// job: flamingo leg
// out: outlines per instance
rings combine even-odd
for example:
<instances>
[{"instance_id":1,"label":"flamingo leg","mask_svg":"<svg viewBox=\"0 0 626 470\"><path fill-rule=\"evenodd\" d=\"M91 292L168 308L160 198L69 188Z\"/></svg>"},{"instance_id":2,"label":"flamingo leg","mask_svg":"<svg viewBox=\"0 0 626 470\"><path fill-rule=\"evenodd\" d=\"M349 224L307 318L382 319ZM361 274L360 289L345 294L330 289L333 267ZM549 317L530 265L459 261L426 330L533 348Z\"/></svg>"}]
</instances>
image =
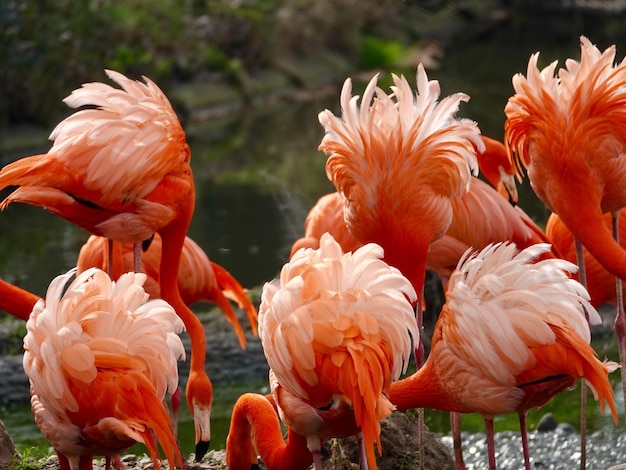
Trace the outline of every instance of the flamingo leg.
<instances>
[{"instance_id":1,"label":"flamingo leg","mask_svg":"<svg viewBox=\"0 0 626 470\"><path fill-rule=\"evenodd\" d=\"M108 238L107 243L107 265L106 269L107 273L110 277L112 277L113 265L113 240Z\"/></svg>"},{"instance_id":2,"label":"flamingo leg","mask_svg":"<svg viewBox=\"0 0 626 470\"><path fill-rule=\"evenodd\" d=\"M321 451L318 449L311 452L313 457L314 467L315 470L323 470L323 468L321 456Z\"/></svg>"},{"instance_id":3,"label":"flamingo leg","mask_svg":"<svg viewBox=\"0 0 626 470\"><path fill-rule=\"evenodd\" d=\"M622 279L616 276L616 315L614 325L614 327L618 342L619 359L621 367L621 377L623 396L626 396L626 373L624 370L626 366L625 342L626 336L626 314L624 308L624 304ZM612 213L613 236L618 244L620 243L619 224L620 211ZM626 446L624 452L626 458Z\"/></svg>"},{"instance_id":4,"label":"flamingo leg","mask_svg":"<svg viewBox=\"0 0 626 470\"><path fill-rule=\"evenodd\" d=\"M495 446L494 427L493 419L484 417L487 446L488 456L488 466L489 470L496 470Z\"/></svg>"},{"instance_id":5,"label":"flamingo leg","mask_svg":"<svg viewBox=\"0 0 626 470\"><path fill-rule=\"evenodd\" d=\"M182 393L179 385L172 395L170 400L172 413L172 419L174 435L177 436L179 416L179 410L180 404L182 400Z\"/></svg>"},{"instance_id":6,"label":"flamingo leg","mask_svg":"<svg viewBox=\"0 0 626 470\"><path fill-rule=\"evenodd\" d=\"M358 433L357 438L358 446L359 450L360 466L360 470L367 470L369 469L366 452L366 447L365 447L362 433Z\"/></svg>"},{"instance_id":7,"label":"flamingo leg","mask_svg":"<svg viewBox=\"0 0 626 470\"><path fill-rule=\"evenodd\" d=\"M580 466L581 470L586 469L586 442L587 420L587 387L586 383L583 379L581 382L581 413L580 436L581 455ZM577 262L579 269L579 281L587 290L587 280L584 257L583 251L583 247L579 240L575 236L574 240ZM589 318L586 312L584 312L588 323L589 322Z\"/></svg>"},{"instance_id":8,"label":"flamingo leg","mask_svg":"<svg viewBox=\"0 0 626 470\"><path fill-rule=\"evenodd\" d=\"M137 272L141 272L143 271L141 265L141 255L142 243L140 242L136 242L133 244L134 260L134 271Z\"/></svg>"},{"instance_id":9,"label":"flamingo leg","mask_svg":"<svg viewBox=\"0 0 626 470\"><path fill-rule=\"evenodd\" d=\"M527 414L525 410L519 413L519 417L520 429L522 444L524 459L525 466L525 470L531 470L529 450L528 440L528 436L526 418Z\"/></svg>"},{"instance_id":10,"label":"flamingo leg","mask_svg":"<svg viewBox=\"0 0 626 470\"><path fill-rule=\"evenodd\" d=\"M460 414L456 412L450 412L451 432L452 432L453 442L454 455L456 467L457 470L465 470L466 468L463 457L462 442L461 437L460 418Z\"/></svg>"}]
</instances>

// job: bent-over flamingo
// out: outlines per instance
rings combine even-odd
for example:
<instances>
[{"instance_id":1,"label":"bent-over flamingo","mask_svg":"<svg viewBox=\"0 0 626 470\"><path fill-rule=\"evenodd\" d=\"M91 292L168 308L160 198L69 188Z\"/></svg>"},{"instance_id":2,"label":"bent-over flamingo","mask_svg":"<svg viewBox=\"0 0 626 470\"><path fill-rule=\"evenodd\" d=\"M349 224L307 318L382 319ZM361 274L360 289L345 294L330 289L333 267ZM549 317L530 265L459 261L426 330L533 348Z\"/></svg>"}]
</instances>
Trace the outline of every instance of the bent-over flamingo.
<instances>
[{"instance_id":1,"label":"bent-over flamingo","mask_svg":"<svg viewBox=\"0 0 626 470\"><path fill-rule=\"evenodd\" d=\"M192 346L189 375L186 388L186 398L192 414L196 430L196 459L201 459L209 447L212 386L204 367L206 359L206 339L202 324L180 297L177 280L181 253L195 207L195 190L190 161L191 156L182 127L168 99L154 82L145 77L143 82L132 80L116 72L107 70L106 74L123 88L119 89L103 83L88 83L73 91L64 101L71 107L88 107L75 112L56 126L51 135L54 143L48 153L22 158L0 169L0 190L8 186L19 186L0 205L2 209L12 202L21 202L43 207L93 234L121 242L138 244L158 232L163 240L160 270L160 296L172 306L185 324Z\"/></svg>"},{"instance_id":2,"label":"bent-over flamingo","mask_svg":"<svg viewBox=\"0 0 626 470\"><path fill-rule=\"evenodd\" d=\"M529 60L526 76L520 73L514 75L512 81L515 92L506 103L505 139L519 168L526 167L532 188L539 198L553 212L557 213L576 238L607 270L617 277L617 291L621 293L621 280L626 278L626 251L615 238L618 232L617 225L620 210L626 205L626 137L623 131L626 121L626 59L614 65L616 50L615 44L602 52L585 37L580 36L581 60L567 59L564 67L556 71L557 61L540 70L537 64L539 53L532 54ZM622 389L626 395L626 356L625 352L626 320L622 298L619 294L615 324L622 374ZM585 464L586 414L582 412L581 435L582 468ZM603 223L603 213L613 213L613 234ZM579 259L581 281L586 279L582 253ZM581 405L585 406L584 388Z\"/></svg>"},{"instance_id":3,"label":"bent-over flamingo","mask_svg":"<svg viewBox=\"0 0 626 470\"><path fill-rule=\"evenodd\" d=\"M382 261L383 249L375 244L368 244L352 252L344 253L330 234L323 234L319 249L300 249L282 269L278 280L264 284L259 312L259 334L269 366L272 393L282 421L296 432L306 437L317 468L321 468L320 450L321 440L332 437L342 437L358 431L360 435L362 465L376 469L374 444L380 449L380 421L390 414L394 408L385 395L392 381L398 379L407 366L418 335L412 306L417 296L409 281L396 269ZM319 410L328 413L337 413L346 418L336 420L338 427L328 426Z\"/></svg>"},{"instance_id":4,"label":"bent-over flamingo","mask_svg":"<svg viewBox=\"0 0 626 470\"><path fill-rule=\"evenodd\" d=\"M254 393L243 393L235 402L231 416L229 431L226 443L226 462L229 470L249 470L259 465L257 455L261 456L264 466L269 470L307 470L313 462L313 457L307 446L307 439L296 432L289 426L287 430L288 434L285 442L278 415L271 395L265 396Z\"/></svg>"},{"instance_id":5,"label":"bent-over flamingo","mask_svg":"<svg viewBox=\"0 0 626 470\"><path fill-rule=\"evenodd\" d=\"M144 443L156 468L160 468L158 444L162 447L171 468L182 468L183 460L174 435L172 422L163 401L167 391L173 392L178 384L177 359L185 357L184 347L178 335L184 330L184 325L171 306L161 300L150 300L142 287L146 275L138 273L127 273L114 283L105 272L94 268L86 271L69 283L76 269L53 279L44 298L36 304L27 323L27 333L24 339L24 368L31 385L31 404L36 423L57 452L62 470L91 470L93 455L104 455L108 459L138 442Z\"/></svg>"},{"instance_id":6,"label":"bent-over flamingo","mask_svg":"<svg viewBox=\"0 0 626 470\"><path fill-rule=\"evenodd\" d=\"M514 244L498 243L473 253L469 249L450 278L446 295L446 303L436 323L429 356L422 368L412 375L390 385L389 397L399 410L422 407L462 413L479 412L485 419L490 469L495 469L493 418L499 413L519 412L526 469L530 468L525 419L527 410L542 406L582 377L589 385L603 410L607 403L617 423L617 415L608 374L618 366L614 363L600 361L589 343L591 335L585 315L585 310L593 323L602 320L590 303L588 294L584 287L569 275L577 269L574 264L558 258L536 260L551 249L548 244L534 245L519 252Z\"/></svg>"},{"instance_id":7,"label":"bent-over flamingo","mask_svg":"<svg viewBox=\"0 0 626 470\"><path fill-rule=\"evenodd\" d=\"M452 219L451 199L459 197L468 191L472 175L478 172L476 152L484 149L477 124L469 119L455 118L460 104L470 98L459 92L439 100L440 88L438 81L429 79L421 63L417 68L417 90L415 94L404 77L392 75L394 84L389 95L377 86L377 74L367 85L359 107L358 96L352 96L351 79L346 79L341 94L341 117L337 117L329 109L319 113L319 120L326 132L319 146L328 156L326 167L327 175L344 198L344 218L350 232L362 243L375 242L384 248L386 261L400 270L411 282L418 295L417 328L422 326L422 298L426 267L426 256L430 243L444 235ZM418 367L422 364L423 348L421 341L415 353Z\"/></svg>"}]
</instances>

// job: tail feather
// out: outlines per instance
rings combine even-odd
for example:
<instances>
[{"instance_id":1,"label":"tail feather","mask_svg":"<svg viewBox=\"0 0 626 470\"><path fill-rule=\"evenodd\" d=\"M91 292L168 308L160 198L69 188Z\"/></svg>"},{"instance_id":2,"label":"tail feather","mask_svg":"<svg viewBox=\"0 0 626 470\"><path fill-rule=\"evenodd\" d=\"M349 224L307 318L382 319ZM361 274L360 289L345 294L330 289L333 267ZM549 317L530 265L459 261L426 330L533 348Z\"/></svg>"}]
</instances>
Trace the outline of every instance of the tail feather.
<instances>
[{"instance_id":1,"label":"tail feather","mask_svg":"<svg viewBox=\"0 0 626 470\"><path fill-rule=\"evenodd\" d=\"M257 310L248 297L246 291L234 277L225 269L219 265L211 261L211 265L215 273L218 284L228 298L237 302L239 307L245 309L253 334L257 336L257 321L258 315Z\"/></svg>"}]
</instances>

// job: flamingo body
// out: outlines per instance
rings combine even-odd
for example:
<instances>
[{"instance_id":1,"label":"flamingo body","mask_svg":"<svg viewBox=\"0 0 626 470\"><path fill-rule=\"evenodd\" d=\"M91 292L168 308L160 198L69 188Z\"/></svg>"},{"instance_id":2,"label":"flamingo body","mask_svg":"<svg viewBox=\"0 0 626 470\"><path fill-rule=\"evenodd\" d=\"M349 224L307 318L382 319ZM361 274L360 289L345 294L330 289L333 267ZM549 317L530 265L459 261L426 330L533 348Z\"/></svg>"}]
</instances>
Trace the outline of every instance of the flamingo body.
<instances>
[{"instance_id":1,"label":"flamingo body","mask_svg":"<svg viewBox=\"0 0 626 470\"><path fill-rule=\"evenodd\" d=\"M106 71L108 76L122 86L121 90L102 83L89 83L74 91L64 101L73 108L94 104L96 109L82 109L69 116L54 129L50 137L55 143L47 153L20 159L4 167L0 172L0 187L20 186L2 202L2 209L12 202L22 202L43 207L94 234L128 243L144 240L176 218L176 211L170 202L186 192L176 190L185 185L186 174L190 172L189 165L190 154L181 125L168 100L158 87L146 77L144 83L133 81L114 71Z\"/></svg>"},{"instance_id":2,"label":"flamingo body","mask_svg":"<svg viewBox=\"0 0 626 470\"><path fill-rule=\"evenodd\" d=\"M515 245L502 243L488 246L478 253L467 252L449 281L445 305L436 323L429 356L423 367L411 376L391 385L389 397L399 410L417 407L428 407L460 413L477 412L489 420L499 413L517 412L523 415L529 409L544 405L558 393L573 385L578 378L585 378L603 409L607 403L616 421L617 416L608 374L618 366L614 363L600 361L590 344L590 332L585 315L586 309L592 322L601 322L598 312L590 305L587 291L569 275L576 270L575 265L557 258L536 260L550 250L547 244L532 245L518 253Z\"/></svg>"},{"instance_id":3,"label":"flamingo body","mask_svg":"<svg viewBox=\"0 0 626 470\"><path fill-rule=\"evenodd\" d=\"M107 75L123 88L118 89L102 83L89 83L74 91L64 101L72 108L85 107L66 118L52 132L53 146L47 153L19 159L0 170L0 189L9 186L19 186L0 205L0 209L12 202L22 202L43 207L94 234L124 243L138 243L150 238L157 231L162 237L160 272L160 296L172 306L183 321L192 344L189 378L187 382L186 397L196 428L196 459L201 459L208 448L210 439L210 414L212 403L212 385L205 371L206 339L202 324L181 298L177 281L182 249L195 207L195 187L190 163L191 153L178 118L163 92L148 77L142 82L131 80L116 72L106 70Z\"/></svg>"},{"instance_id":4,"label":"flamingo body","mask_svg":"<svg viewBox=\"0 0 626 470\"><path fill-rule=\"evenodd\" d=\"M526 77L518 73L512 78L515 92L506 105L505 138L519 167L526 167L533 190L552 212L557 213L569 229L605 268L615 276L626 280L626 252L613 238L603 221L602 213L616 213L626 205L626 140L623 130L626 122L626 60L614 65L616 48L612 46L601 52L586 37L581 36L581 61L567 59L564 67L556 72L556 61L541 70L537 67L538 53L533 54L529 60Z\"/></svg>"},{"instance_id":5,"label":"flamingo body","mask_svg":"<svg viewBox=\"0 0 626 470\"><path fill-rule=\"evenodd\" d=\"M393 407L384 394L392 380L397 379L406 367L418 334L410 301L415 302L415 292L406 278L382 261L382 248L372 243L344 255L339 245L328 233L320 239L320 249L300 249L283 268L279 279L264 285L259 315L259 333L271 371L272 393L283 422L300 434L306 436L310 451L319 451L321 439L346 436L360 430L366 447L367 463L375 469L374 444L380 449L380 421L391 413ZM324 419L324 413L332 414L333 418ZM328 425L334 419L337 425Z\"/></svg>"},{"instance_id":6,"label":"flamingo body","mask_svg":"<svg viewBox=\"0 0 626 470\"><path fill-rule=\"evenodd\" d=\"M460 103L469 99L467 95L458 93L439 100L440 88L436 80L429 81L421 63L417 70L417 90L415 94L404 77L393 76L392 94L388 95L376 86L377 76L372 79L365 90L359 107L358 96L351 96L351 83L349 79L345 82L341 95L342 117L336 117L328 109L319 114L319 119L326 133L319 147L328 155L326 173L344 199L344 217L349 230L361 243L375 242L384 248L386 261L399 269L409 279L420 296L424 285L426 252L430 243L444 235L453 218L450 200L468 192L472 175L477 173L476 149L484 149L477 125L468 119L457 119L455 115Z\"/></svg>"},{"instance_id":7,"label":"flamingo body","mask_svg":"<svg viewBox=\"0 0 626 470\"><path fill-rule=\"evenodd\" d=\"M147 301L148 296L141 287L146 275L131 273L125 274L115 283L102 271L92 268L80 275L64 290L75 269L58 277L51 283L45 298L36 304L27 323L27 333L24 340L24 368L31 385L31 403L36 422L58 453L62 469L80 470L91 467L91 457L95 455L114 456L139 441L145 444L155 465L159 469L157 444L161 446L172 467L184 464L173 433L172 423L163 402L166 392L172 392L177 386L177 358L184 358L184 348L178 336L185 326L169 305L161 300Z\"/></svg>"}]
</instances>

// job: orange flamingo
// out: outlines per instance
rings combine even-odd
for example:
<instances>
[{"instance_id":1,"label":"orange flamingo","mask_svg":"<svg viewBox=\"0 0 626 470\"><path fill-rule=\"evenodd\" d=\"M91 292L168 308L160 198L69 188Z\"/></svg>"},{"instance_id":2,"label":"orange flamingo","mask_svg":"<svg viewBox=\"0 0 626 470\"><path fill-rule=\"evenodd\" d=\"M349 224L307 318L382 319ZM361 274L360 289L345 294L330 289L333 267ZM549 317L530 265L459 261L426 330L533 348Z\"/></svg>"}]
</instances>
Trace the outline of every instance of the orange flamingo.
<instances>
[{"instance_id":1,"label":"orange flamingo","mask_svg":"<svg viewBox=\"0 0 626 470\"><path fill-rule=\"evenodd\" d=\"M591 255L587 249L584 249L584 262L586 274L587 288L591 298L592 305L597 308L605 303L617 304L617 294L614 283L614 276L610 273ZM548 219L546 225L546 235L553 245L557 247L563 258L571 262L577 262L574 238L574 236L557 214L552 213ZM619 223L620 238L622 246L626 243L626 218L620 216ZM604 223L607 228L611 230L612 220L612 215L607 213L603 217Z\"/></svg>"},{"instance_id":2,"label":"orange flamingo","mask_svg":"<svg viewBox=\"0 0 626 470\"><path fill-rule=\"evenodd\" d=\"M393 75L392 93L388 95L376 86L378 74L369 83L358 106L358 96L352 97L351 79L346 79L341 94L341 119L328 110L319 113L319 121L326 131L319 148L329 155L326 165L327 175L344 198L344 218L350 232L362 243L376 242L384 248L386 261L400 270L411 282L419 296L417 320L419 329L422 325L421 308L426 267L426 256L430 243L444 235L453 217L451 200L468 192L472 175L477 173L476 149L482 151L484 147L476 124L472 120L455 118L460 103L469 99L467 95L459 93L443 98L439 103L440 87L436 80L429 81L421 63L417 69L417 91L415 95L405 77ZM416 351L417 364L421 366L423 355L421 340Z\"/></svg>"},{"instance_id":3,"label":"orange flamingo","mask_svg":"<svg viewBox=\"0 0 626 470\"><path fill-rule=\"evenodd\" d=\"M418 335L411 302L415 302L417 296L409 281L396 269L382 261L383 251L377 244L369 244L345 255L330 233L321 237L319 250L301 249L283 266L279 280L264 285L259 312L259 334L270 369L272 394L283 422L297 433L306 437L308 447L313 455L316 468L321 469L320 449L322 440L331 437L341 437L358 432L363 466L376 469L375 444L380 451L380 421L390 414L394 408L385 395L392 381L397 379L406 368L411 355L412 341L417 341ZM334 427L324 420L321 410L339 415Z\"/></svg>"},{"instance_id":4,"label":"orange flamingo","mask_svg":"<svg viewBox=\"0 0 626 470\"><path fill-rule=\"evenodd\" d=\"M27 321L34 306L40 297L33 293L0 279L0 311L3 311L21 320Z\"/></svg>"},{"instance_id":5,"label":"orange flamingo","mask_svg":"<svg viewBox=\"0 0 626 470\"><path fill-rule=\"evenodd\" d=\"M577 244L584 246L616 279L618 293L615 324L622 374L622 389L626 395L626 356L625 352L626 322L622 294L622 279L626 279L626 251L617 240L619 211L626 205L626 159L624 150L626 141L623 131L626 119L626 60L614 65L616 50L614 45L602 52L585 37L581 36L581 61L567 59L564 67L556 71L557 61L540 70L537 64L539 53L531 55L525 76L520 73L513 76L514 94L506 104L505 139L520 169L525 166L533 190L552 212L557 213L574 235ZM586 414L581 413L581 467L585 466ZM583 250L578 247L581 280L586 283ZM611 213L613 217L613 234L603 223L603 213ZM581 407L585 407L586 394L583 387Z\"/></svg>"},{"instance_id":6,"label":"orange flamingo","mask_svg":"<svg viewBox=\"0 0 626 470\"><path fill-rule=\"evenodd\" d=\"M210 416L212 401L212 385L205 371L206 349L205 333L201 323L181 298L178 288L177 277L184 240L194 211L195 191L190 161L191 156L182 127L166 96L152 81L144 77L145 83L131 80L116 72L106 71L108 76L123 88L119 89L102 83L87 83L63 100L71 107L91 106L74 113L57 125L50 137L55 141L48 153L24 158L7 165L0 172L0 190L10 186L19 186L0 205L2 209L12 202L21 202L43 207L94 234L124 243L138 243L158 232L162 239L162 254L159 272L161 297L174 308L183 321L192 344L190 371L186 387L186 399L192 413L196 430L196 459L200 460L208 448L210 440Z\"/></svg>"},{"instance_id":7,"label":"orange flamingo","mask_svg":"<svg viewBox=\"0 0 626 470\"><path fill-rule=\"evenodd\" d=\"M236 301L239 308L245 309L253 334L256 334L257 310L248 297L246 291L236 279L224 268L210 260L202 248L192 238L186 237L182 252L178 275L178 284L181 297L186 304L190 305L198 301L207 301L217 305L234 328L241 348L245 349L247 341L242 327L228 299ZM110 273L113 279L133 268L134 256L132 245L113 242L113 257L106 256L110 245L106 238L92 235L81 248L78 256L77 267L79 273L90 267L98 267ZM151 241L149 247L141 253L142 271L149 275L144 288L152 298L160 298L159 279L159 268L161 260L161 238L157 233ZM111 268L108 264L110 258L114 259Z\"/></svg>"},{"instance_id":8,"label":"orange flamingo","mask_svg":"<svg viewBox=\"0 0 626 470\"><path fill-rule=\"evenodd\" d=\"M307 446L306 438L296 433L292 428L288 427L287 443L284 439L278 415L271 395L265 396L254 393L245 393L239 397L235 403L231 416L229 432L226 443L226 462L229 470L249 470L259 463L256 455L260 455L264 465L269 470L276 469L307 470L313 462L313 458Z\"/></svg>"},{"instance_id":9,"label":"orange flamingo","mask_svg":"<svg viewBox=\"0 0 626 470\"><path fill-rule=\"evenodd\" d=\"M75 268L51 281L45 299L36 304L27 323L27 333L24 339L24 368L31 385L31 406L38 426L57 452L62 470L91 470L93 455L104 455L108 459L138 442L145 444L156 468L160 469L158 445L162 447L171 468L183 468L183 459L179 451L168 412L162 401L167 391L172 392L178 383L177 358L184 358L185 352L178 334L184 330L184 325L171 306L161 300L149 300L143 289L145 274L127 273L114 283L103 271L94 268L83 273L69 284L69 280L75 273Z\"/></svg>"},{"instance_id":10,"label":"orange flamingo","mask_svg":"<svg viewBox=\"0 0 626 470\"><path fill-rule=\"evenodd\" d=\"M462 259L449 281L445 305L436 323L430 354L423 367L414 374L390 385L389 397L399 410L421 407L464 413L477 412L484 416L486 427L490 469L495 469L495 453L493 437L493 417L498 413L519 412L526 469L530 468L525 419L527 410L542 406L581 377L589 384L602 409L608 404L617 423L617 415L608 374L618 366L614 363L600 361L590 344L590 329L584 314L587 310L592 322L601 322L598 312L588 303L589 296L583 286L568 276L577 269L575 265L557 258L536 261L551 249L548 244L538 244L518 252L514 244L500 243L486 247L478 253L469 251Z\"/></svg>"}]
</instances>

